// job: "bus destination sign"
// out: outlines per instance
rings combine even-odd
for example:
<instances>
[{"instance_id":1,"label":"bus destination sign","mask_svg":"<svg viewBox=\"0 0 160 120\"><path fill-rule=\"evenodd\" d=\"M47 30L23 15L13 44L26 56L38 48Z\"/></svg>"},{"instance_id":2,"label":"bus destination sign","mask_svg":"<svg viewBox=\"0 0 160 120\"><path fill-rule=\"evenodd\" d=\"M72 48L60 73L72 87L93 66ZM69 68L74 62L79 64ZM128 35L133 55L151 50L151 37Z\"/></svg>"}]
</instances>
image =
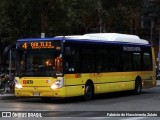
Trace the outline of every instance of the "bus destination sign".
<instances>
[{"instance_id":1,"label":"bus destination sign","mask_svg":"<svg viewBox=\"0 0 160 120\"><path fill-rule=\"evenodd\" d=\"M60 48L60 46L57 46L53 45L53 42L47 41L43 42L41 41L39 42L25 42L20 45L21 48L26 49L48 49L46 48L52 49L50 48L55 49L59 50Z\"/></svg>"}]
</instances>

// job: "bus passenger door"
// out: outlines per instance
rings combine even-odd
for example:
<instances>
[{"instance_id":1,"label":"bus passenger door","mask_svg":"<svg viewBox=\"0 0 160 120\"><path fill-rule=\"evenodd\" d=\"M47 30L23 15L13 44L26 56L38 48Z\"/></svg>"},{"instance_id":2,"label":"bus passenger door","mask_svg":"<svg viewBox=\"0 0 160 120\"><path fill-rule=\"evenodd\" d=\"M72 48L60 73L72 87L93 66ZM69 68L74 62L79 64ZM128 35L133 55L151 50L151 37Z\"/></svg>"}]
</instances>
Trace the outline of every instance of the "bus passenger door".
<instances>
[{"instance_id":1,"label":"bus passenger door","mask_svg":"<svg viewBox=\"0 0 160 120\"><path fill-rule=\"evenodd\" d=\"M95 89L97 93L101 93L105 92L107 87L105 86L107 81L108 76L107 78L107 73L108 69L107 71L108 66L107 68L108 62L106 61L108 61L106 56L103 54L97 54L96 57L96 64L95 65L96 71L95 75L96 79Z\"/></svg>"}]
</instances>

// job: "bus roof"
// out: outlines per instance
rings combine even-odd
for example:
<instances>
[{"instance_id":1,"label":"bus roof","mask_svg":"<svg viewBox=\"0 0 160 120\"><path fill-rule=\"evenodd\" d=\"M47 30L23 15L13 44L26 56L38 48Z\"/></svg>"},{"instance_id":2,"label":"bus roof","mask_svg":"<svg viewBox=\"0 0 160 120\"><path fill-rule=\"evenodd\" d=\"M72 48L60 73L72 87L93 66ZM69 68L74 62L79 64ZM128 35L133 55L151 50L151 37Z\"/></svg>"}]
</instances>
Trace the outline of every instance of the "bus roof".
<instances>
[{"instance_id":1,"label":"bus roof","mask_svg":"<svg viewBox=\"0 0 160 120\"><path fill-rule=\"evenodd\" d=\"M115 33L92 33L88 34L80 35L62 36L58 36L51 38L31 38L23 39L19 39L18 42L30 41L34 41L39 40L37 41L41 40L39 41L48 40L59 40L72 41L87 42L109 42L124 43L128 43L135 44L133 43L139 44L143 44L147 45L150 43L146 40L140 39L138 36L134 35L125 34Z\"/></svg>"},{"instance_id":2,"label":"bus roof","mask_svg":"<svg viewBox=\"0 0 160 120\"><path fill-rule=\"evenodd\" d=\"M150 43L146 40L140 39L138 36L134 35L125 34L115 33L93 33L91 34L77 35L69 36L65 36L65 39L69 39L82 40L82 39L90 41L88 40L90 40L98 42L118 42L133 43L144 44L148 44Z\"/></svg>"}]
</instances>

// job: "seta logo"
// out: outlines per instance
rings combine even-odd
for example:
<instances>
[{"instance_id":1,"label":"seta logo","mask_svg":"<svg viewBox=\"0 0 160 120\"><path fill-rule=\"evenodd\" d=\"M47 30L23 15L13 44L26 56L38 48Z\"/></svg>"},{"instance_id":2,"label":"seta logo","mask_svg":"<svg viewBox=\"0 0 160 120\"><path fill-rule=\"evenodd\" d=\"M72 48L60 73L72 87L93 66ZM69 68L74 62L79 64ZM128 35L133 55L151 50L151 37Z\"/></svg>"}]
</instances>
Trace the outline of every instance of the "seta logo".
<instances>
[{"instance_id":1,"label":"seta logo","mask_svg":"<svg viewBox=\"0 0 160 120\"><path fill-rule=\"evenodd\" d=\"M33 84L33 80L23 80L23 84L26 84L24 85L29 84Z\"/></svg>"}]
</instances>

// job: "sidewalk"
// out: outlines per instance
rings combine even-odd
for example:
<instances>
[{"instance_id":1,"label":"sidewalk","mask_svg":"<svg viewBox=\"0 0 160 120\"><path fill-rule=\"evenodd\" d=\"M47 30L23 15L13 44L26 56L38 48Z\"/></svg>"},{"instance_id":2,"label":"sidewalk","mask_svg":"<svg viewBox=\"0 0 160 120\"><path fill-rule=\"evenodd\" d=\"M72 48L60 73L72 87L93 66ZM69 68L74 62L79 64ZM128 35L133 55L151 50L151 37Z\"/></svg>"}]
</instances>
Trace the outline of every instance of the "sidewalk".
<instances>
[{"instance_id":1,"label":"sidewalk","mask_svg":"<svg viewBox=\"0 0 160 120\"><path fill-rule=\"evenodd\" d=\"M0 92L0 98L3 97L15 97L14 93L7 93L1 94Z\"/></svg>"},{"instance_id":2,"label":"sidewalk","mask_svg":"<svg viewBox=\"0 0 160 120\"><path fill-rule=\"evenodd\" d=\"M4 100L15 99L17 97L12 93L8 93L4 94L0 94L0 101L1 99Z\"/></svg>"}]
</instances>

